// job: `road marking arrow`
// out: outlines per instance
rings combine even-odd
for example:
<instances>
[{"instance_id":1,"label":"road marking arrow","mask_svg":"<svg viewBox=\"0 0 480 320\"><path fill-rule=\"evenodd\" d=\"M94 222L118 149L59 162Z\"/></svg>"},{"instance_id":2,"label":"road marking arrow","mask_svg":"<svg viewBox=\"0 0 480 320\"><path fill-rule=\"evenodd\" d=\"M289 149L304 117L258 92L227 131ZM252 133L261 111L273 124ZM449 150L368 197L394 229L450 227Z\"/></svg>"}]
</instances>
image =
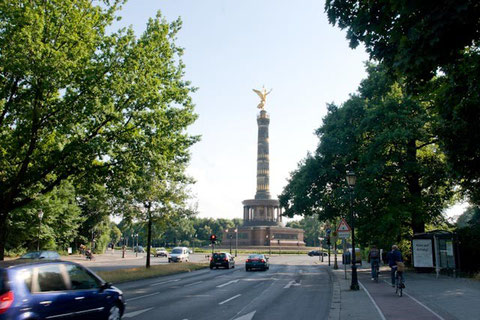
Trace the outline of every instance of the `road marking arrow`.
<instances>
[{"instance_id":1,"label":"road marking arrow","mask_svg":"<svg viewBox=\"0 0 480 320\"><path fill-rule=\"evenodd\" d=\"M152 307L145 309L132 312L127 313L122 316L125 318L132 318L139 315L152 309L154 308Z\"/></svg>"},{"instance_id":2,"label":"road marking arrow","mask_svg":"<svg viewBox=\"0 0 480 320\"><path fill-rule=\"evenodd\" d=\"M254 315L255 315L256 311L252 311L254 312L249 313L238 318L233 319L235 320L249 320L253 319Z\"/></svg>"},{"instance_id":3,"label":"road marking arrow","mask_svg":"<svg viewBox=\"0 0 480 320\"><path fill-rule=\"evenodd\" d=\"M238 280L233 280L223 284L217 286L217 288L221 288L228 285L234 283L236 283L240 280L236 279Z\"/></svg>"}]
</instances>

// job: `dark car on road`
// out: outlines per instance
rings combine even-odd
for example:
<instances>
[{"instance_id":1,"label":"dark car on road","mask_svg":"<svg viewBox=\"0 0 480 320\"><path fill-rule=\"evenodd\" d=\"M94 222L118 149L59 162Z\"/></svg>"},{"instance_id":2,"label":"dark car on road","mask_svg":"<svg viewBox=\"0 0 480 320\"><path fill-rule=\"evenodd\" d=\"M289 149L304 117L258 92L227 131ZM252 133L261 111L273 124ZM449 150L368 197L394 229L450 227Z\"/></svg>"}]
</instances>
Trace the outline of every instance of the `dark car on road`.
<instances>
[{"instance_id":1,"label":"dark car on road","mask_svg":"<svg viewBox=\"0 0 480 320\"><path fill-rule=\"evenodd\" d=\"M145 253L146 252L144 248L141 246L135 246L134 248L134 252L143 253Z\"/></svg>"},{"instance_id":2,"label":"dark car on road","mask_svg":"<svg viewBox=\"0 0 480 320\"><path fill-rule=\"evenodd\" d=\"M319 256L323 255L325 257L329 255L325 252L322 252L318 250L313 250L309 252L308 251L308 256Z\"/></svg>"},{"instance_id":3,"label":"dark car on road","mask_svg":"<svg viewBox=\"0 0 480 320\"><path fill-rule=\"evenodd\" d=\"M49 319L121 319L125 306L123 295L121 291L103 280L88 269L76 263L61 261L46 261L14 265L6 268L0 268L0 320Z\"/></svg>"},{"instance_id":4,"label":"dark car on road","mask_svg":"<svg viewBox=\"0 0 480 320\"><path fill-rule=\"evenodd\" d=\"M268 257L262 254L251 254L253 255L249 255L246 261L245 266L246 271L249 271L255 269L264 270L264 271L269 269Z\"/></svg>"},{"instance_id":5,"label":"dark car on road","mask_svg":"<svg viewBox=\"0 0 480 320\"><path fill-rule=\"evenodd\" d=\"M223 253L213 253L212 257L210 259L210 269L222 267L227 269L236 267L235 266L235 261L232 255L231 254L222 252Z\"/></svg>"},{"instance_id":6,"label":"dark car on road","mask_svg":"<svg viewBox=\"0 0 480 320\"><path fill-rule=\"evenodd\" d=\"M60 255L55 251L32 251L34 252L29 252L21 256L19 259L24 260L58 260L60 259Z\"/></svg>"}]
</instances>

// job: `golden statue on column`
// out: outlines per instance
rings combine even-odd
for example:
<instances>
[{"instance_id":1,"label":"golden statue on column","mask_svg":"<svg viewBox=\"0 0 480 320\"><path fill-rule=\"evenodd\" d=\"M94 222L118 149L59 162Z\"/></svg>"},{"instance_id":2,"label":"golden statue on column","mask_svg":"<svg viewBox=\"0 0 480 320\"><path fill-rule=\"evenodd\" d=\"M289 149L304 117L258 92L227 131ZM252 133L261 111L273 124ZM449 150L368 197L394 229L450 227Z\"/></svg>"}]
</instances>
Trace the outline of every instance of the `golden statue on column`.
<instances>
[{"instance_id":1,"label":"golden statue on column","mask_svg":"<svg viewBox=\"0 0 480 320\"><path fill-rule=\"evenodd\" d=\"M264 109L266 102L266 97L272 90L271 88L270 91L266 92L268 91L263 87L261 91L260 90L252 89L260 98L261 100L258 106L257 107L262 110Z\"/></svg>"}]
</instances>

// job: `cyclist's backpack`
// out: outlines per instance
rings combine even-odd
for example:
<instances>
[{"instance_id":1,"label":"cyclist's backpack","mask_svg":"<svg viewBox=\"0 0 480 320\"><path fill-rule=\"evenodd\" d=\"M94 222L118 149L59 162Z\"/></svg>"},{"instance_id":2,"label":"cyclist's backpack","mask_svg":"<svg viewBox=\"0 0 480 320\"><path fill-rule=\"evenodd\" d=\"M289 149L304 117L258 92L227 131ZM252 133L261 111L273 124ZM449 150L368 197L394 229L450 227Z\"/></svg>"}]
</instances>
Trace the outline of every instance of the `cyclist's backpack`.
<instances>
[{"instance_id":1,"label":"cyclist's backpack","mask_svg":"<svg viewBox=\"0 0 480 320\"><path fill-rule=\"evenodd\" d=\"M379 250L377 249L371 249L370 253L370 257L371 259L374 258L379 258L380 254L379 255Z\"/></svg>"}]
</instances>

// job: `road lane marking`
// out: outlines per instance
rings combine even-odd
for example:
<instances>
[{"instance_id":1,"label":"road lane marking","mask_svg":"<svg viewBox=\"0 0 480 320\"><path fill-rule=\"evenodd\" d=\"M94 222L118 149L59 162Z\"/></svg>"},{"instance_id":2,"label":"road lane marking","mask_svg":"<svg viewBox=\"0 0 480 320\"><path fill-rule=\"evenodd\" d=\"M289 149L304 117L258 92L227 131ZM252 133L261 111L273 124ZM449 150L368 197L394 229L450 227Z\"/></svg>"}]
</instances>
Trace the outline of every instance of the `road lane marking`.
<instances>
[{"instance_id":1,"label":"road lane marking","mask_svg":"<svg viewBox=\"0 0 480 320\"><path fill-rule=\"evenodd\" d=\"M379 314L382 320L386 320L385 316L384 315L379 307L364 285L359 281L358 281L360 285L372 302L374 306Z\"/></svg>"},{"instance_id":2,"label":"road lane marking","mask_svg":"<svg viewBox=\"0 0 480 320\"><path fill-rule=\"evenodd\" d=\"M184 287L187 287L195 285L204 282L202 281L197 281L199 282L195 282L190 284L184 285Z\"/></svg>"},{"instance_id":3,"label":"road lane marking","mask_svg":"<svg viewBox=\"0 0 480 320\"><path fill-rule=\"evenodd\" d=\"M287 289L285 288L290 288L292 286L298 286L302 285L300 283L295 281L296 280L293 280L291 281L283 288Z\"/></svg>"},{"instance_id":4,"label":"road lane marking","mask_svg":"<svg viewBox=\"0 0 480 320\"><path fill-rule=\"evenodd\" d=\"M151 286L155 286L159 285L173 282L180 281L180 279L173 279L175 280L171 280L159 282L157 282L149 285Z\"/></svg>"},{"instance_id":5,"label":"road lane marking","mask_svg":"<svg viewBox=\"0 0 480 320\"><path fill-rule=\"evenodd\" d=\"M221 305L228 302L241 296L241 294L237 294L239 295L236 295L230 298L219 303L219 305Z\"/></svg>"},{"instance_id":6,"label":"road lane marking","mask_svg":"<svg viewBox=\"0 0 480 320\"><path fill-rule=\"evenodd\" d=\"M123 318L132 318L139 315L152 309L154 308L152 307L145 309L132 312L126 313L123 315Z\"/></svg>"},{"instance_id":7,"label":"road lane marking","mask_svg":"<svg viewBox=\"0 0 480 320\"><path fill-rule=\"evenodd\" d=\"M441 320L445 320L444 318L439 315L431 309L412 296L408 294L404 289L403 292L403 293L413 300L417 303L419 304L429 311ZM385 280L382 280L390 286L391 284L391 283Z\"/></svg>"},{"instance_id":8,"label":"road lane marking","mask_svg":"<svg viewBox=\"0 0 480 320\"><path fill-rule=\"evenodd\" d=\"M239 280L238 278L237 280L233 280L223 284L216 286L217 288L221 288L228 285L233 283L237 283Z\"/></svg>"},{"instance_id":9,"label":"road lane marking","mask_svg":"<svg viewBox=\"0 0 480 320\"><path fill-rule=\"evenodd\" d=\"M127 302L135 300L140 299L151 296L159 294L159 292L154 292L156 293L153 293L145 295L135 297L128 299L127 298Z\"/></svg>"},{"instance_id":10,"label":"road lane marking","mask_svg":"<svg viewBox=\"0 0 480 320\"><path fill-rule=\"evenodd\" d=\"M403 293L422 306L433 314L441 320L445 320L444 318L439 315L431 309L425 305L415 298L410 295L404 291L403 292Z\"/></svg>"},{"instance_id":11,"label":"road lane marking","mask_svg":"<svg viewBox=\"0 0 480 320\"><path fill-rule=\"evenodd\" d=\"M253 319L254 316L256 312L256 310L252 312L242 316L238 318L233 319L235 320L249 320Z\"/></svg>"}]
</instances>

